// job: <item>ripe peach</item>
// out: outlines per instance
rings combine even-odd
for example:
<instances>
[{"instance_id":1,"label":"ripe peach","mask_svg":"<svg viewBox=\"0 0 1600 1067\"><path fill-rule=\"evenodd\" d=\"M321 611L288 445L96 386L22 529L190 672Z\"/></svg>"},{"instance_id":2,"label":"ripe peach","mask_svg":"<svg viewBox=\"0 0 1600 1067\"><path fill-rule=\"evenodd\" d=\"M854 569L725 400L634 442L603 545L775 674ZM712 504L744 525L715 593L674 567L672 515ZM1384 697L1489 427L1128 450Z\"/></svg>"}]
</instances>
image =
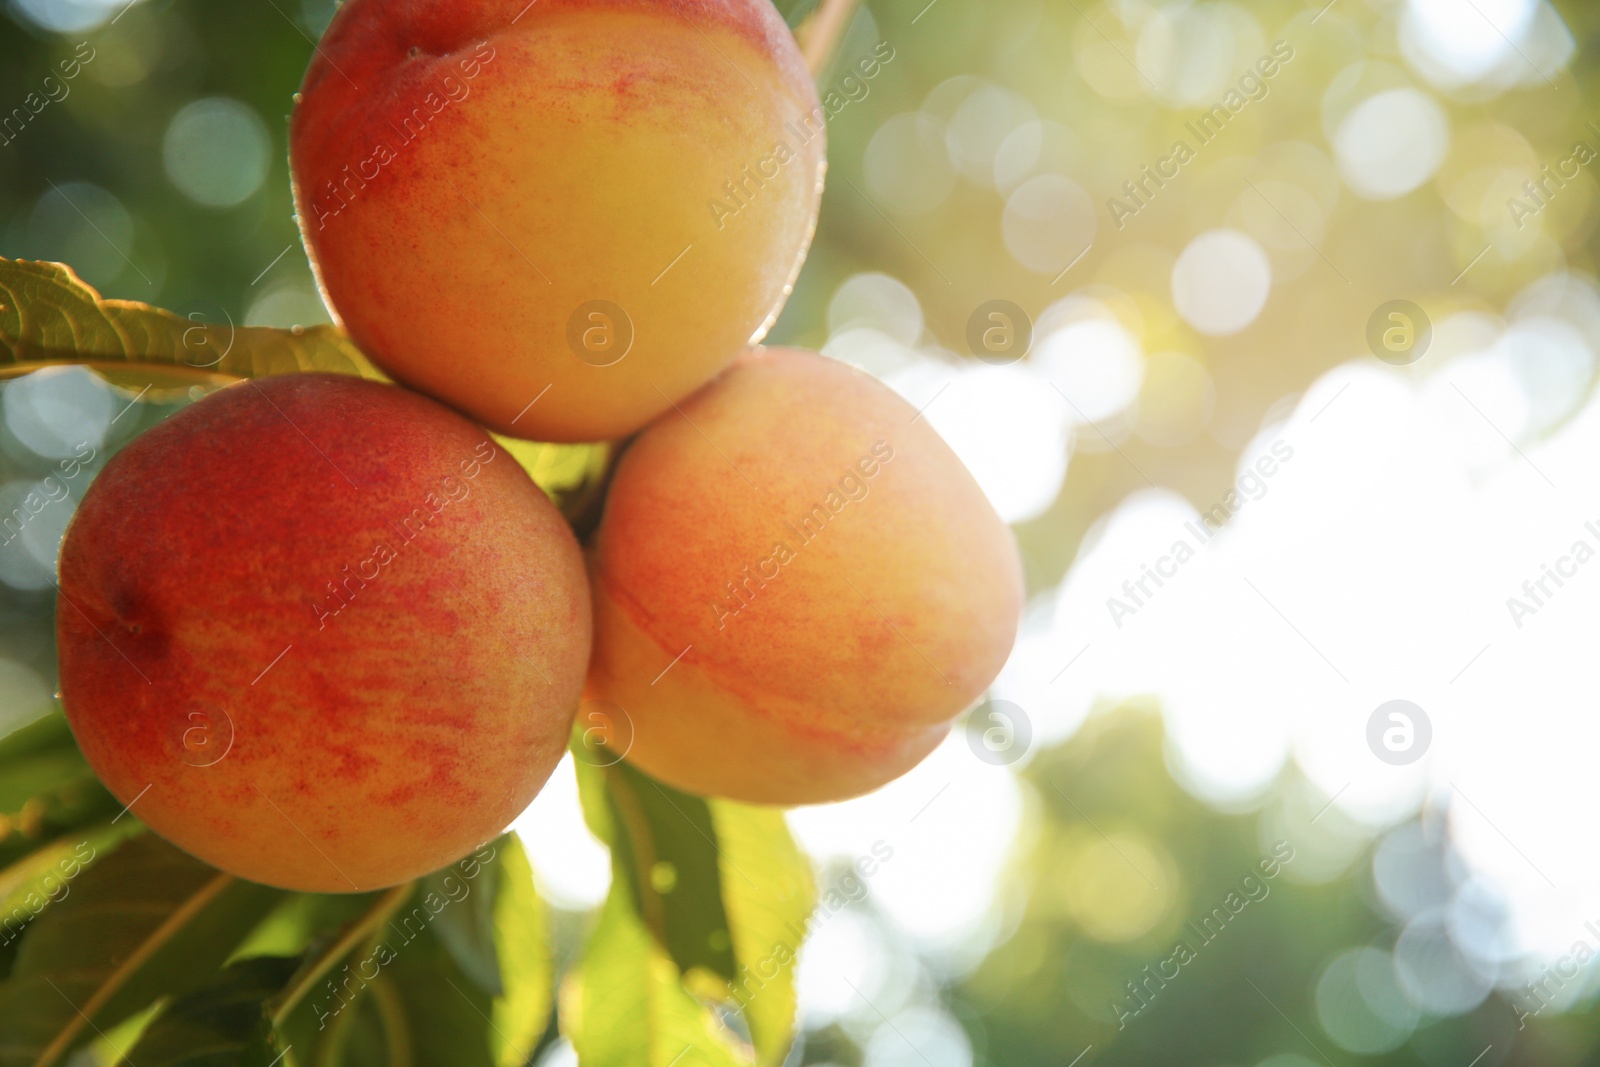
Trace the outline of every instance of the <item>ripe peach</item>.
<instances>
[{"instance_id":1,"label":"ripe peach","mask_svg":"<svg viewBox=\"0 0 1600 1067\"><path fill-rule=\"evenodd\" d=\"M590 608L581 554L565 521L515 461L463 417L397 387L332 375L292 375L234 384L144 433L106 465L69 525L61 555L58 639L64 708L79 745L107 787L156 832L211 864L255 881L298 890L348 892L392 885L451 862L502 830L529 803L561 757L581 691L590 641Z\"/></svg>"},{"instance_id":2,"label":"ripe peach","mask_svg":"<svg viewBox=\"0 0 1600 1067\"><path fill-rule=\"evenodd\" d=\"M1024 597L1015 541L961 462L915 410L879 382L841 363L811 353L776 349L748 354L690 400L647 427L620 460L590 560L597 628L587 695L619 707L618 746L632 723L631 761L680 789L755 802L791 804L838 800L868 791L908 770L940 742L952 719L979 697L1002 666L1014 640Z\"/></svg>"},{"instance_id":3,"label":"ripe peach","mask_svg":"<svg viewBox=\"0 0 1600 1067\"><path fill-rule=\"evenodd\" d=\"M307 72L291 125L291 156L299 221L329 306L367 354L393 376L506 433L550 441L596 440L629 434L713 377L773 321L798 272L814 228L824 169L825 114L792 35L768 0L348 0L334 17Z\"/></svg>"}]
</instances>

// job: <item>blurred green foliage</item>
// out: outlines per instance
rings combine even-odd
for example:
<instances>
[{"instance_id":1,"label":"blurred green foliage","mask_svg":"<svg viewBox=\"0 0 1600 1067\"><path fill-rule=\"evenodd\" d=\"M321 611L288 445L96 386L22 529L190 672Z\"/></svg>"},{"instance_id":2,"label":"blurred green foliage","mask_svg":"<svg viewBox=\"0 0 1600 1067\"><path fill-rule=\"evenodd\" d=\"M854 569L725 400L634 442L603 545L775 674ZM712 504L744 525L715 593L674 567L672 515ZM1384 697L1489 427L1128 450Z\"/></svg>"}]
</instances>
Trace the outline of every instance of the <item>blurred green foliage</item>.
<instances>
[{"instance_id":1,"label":"blurred green foliage","mask_svg":"<svg viewBox=\"0 0 1600 1067\"><path fill-rule=\"evenodd\" d=\"M1017 930L955 993L983 1023L992 1063L1025 1065L1059 1063L1092 1044L1095 1064L1272 1064L1276 1067L1362 1062L1463 1067L1489 1044L1497 1048L1480 1063L1498 1064L1510 1049L1517 1018L1507 1003L1492 996L1466 1015L1422 1021L1387 1053L1355 1057L1330 1039L1318 1019L1316 986L1331 957L1356 945L1392 949L1396 931L1374 896L1368 848L1349 848L1341 839L1338 811L1286 821L1272 812L1307 794L1290 771L1263 813L1220 814L1192 797L1163 773L1164 737L1159 718L1148 710L1128 709L1090 721L1071 742L1036 759L1027 774L1046 810L1044 827L1019 871L1027 903ZM1132 936L1104 919L1127 914L1127 902L1149 888L1159 904L1149 928ZM1329 848L1346 850L1342 871L1306 878ZM1261 863L1286 855L1270 878ZM1361 1032L1363 1012L1353 1008L1353 1030ZM1397 990L1390 1008L1406 1011ZM1173 952L1181 941L1193 956Z\"/></svg>"},{"instance_id":2,"label":"blurred green foliage","mask_svg":"<svg viewBox=\"0 0 1600 1067\"><path fill-rule=\"evenodd\" d=\"M332 13L332 5L284 0L281 4L143 3L130 6L113 23L85 33L49 34L11 10L0 38L0 97L7 111L21 104L86 40L94 52L61 100L51 102L0 151L0 230L7 257L65 259L106 296L148 301L185 315L197 311L210 320L242 322L253 295L275 276L309 280L309 269L299 247L288 182L286 119L316 36ZM163 161L164 138L175 112L195 100L216 95L240 101L259 113L271 135L269 168L256 193L234 208L202 208L172 185ZM292 246L273 276L255 281L281 251ZM102 192L79 189L82 182Z\"/></svg>"}]
</instances>

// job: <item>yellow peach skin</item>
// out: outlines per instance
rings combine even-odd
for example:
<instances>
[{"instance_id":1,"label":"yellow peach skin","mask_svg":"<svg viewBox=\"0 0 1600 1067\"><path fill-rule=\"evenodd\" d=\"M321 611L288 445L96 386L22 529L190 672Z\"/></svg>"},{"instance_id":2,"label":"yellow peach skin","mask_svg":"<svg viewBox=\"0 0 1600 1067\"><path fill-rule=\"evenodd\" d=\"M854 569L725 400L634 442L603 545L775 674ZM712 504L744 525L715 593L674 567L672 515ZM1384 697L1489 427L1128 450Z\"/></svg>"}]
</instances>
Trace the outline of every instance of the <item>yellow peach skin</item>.
<instances>
[{"instance_id":1,"label":"yellow peach skin","mask_svg":"<svg viewBox=\"0 0 1600 1067\"><path fill-rule=\"evenodd\" d=\"M587 696L619 706L632 725L631 761L668 783L693 792L777 805L832 801L867 792L910 769L943 739L952 720L984 693L1013 645L1024 599L1014 539L961 462L913 408L872 378L815 353L776 349L748 353L705 389L646 428L620 461L590 558L596 630Z\"/></svg>"},{"instance_id":2,"label":"yellow peach skin","mask_svg":"<svg viewBox=\"0 0 1600 1067\"><path fill-rule=\"evenodd\" d=\"M581 553L561 515L510 456L468 420L407 390L353 378L298 373L233 385L151 428L111 460L91 486L68 529L62 550L57 625L64 711L86 758L109 789L155 832L217 867L255 881L297 890L351 893L395 884L448 864L497 834L526 807L561 758L581 692L589 648L590 607Z\"/></svg>"},{"instance_id":3,"label":"yellow peach skin","mask_svg":"<svg viewBox=\"0 0 1600 1067\"><path fill-rule=\"evenodd\" d=\"M291 153L298 217L326 300L360 346L391 375L505 433L549 441L597 440L629 434L710 379L771 324L797 275L815 225L824 168L825 115L791 33L768 0L348 0L336 14L308 70L291 123Z\"/></svg>"}]
</instances>

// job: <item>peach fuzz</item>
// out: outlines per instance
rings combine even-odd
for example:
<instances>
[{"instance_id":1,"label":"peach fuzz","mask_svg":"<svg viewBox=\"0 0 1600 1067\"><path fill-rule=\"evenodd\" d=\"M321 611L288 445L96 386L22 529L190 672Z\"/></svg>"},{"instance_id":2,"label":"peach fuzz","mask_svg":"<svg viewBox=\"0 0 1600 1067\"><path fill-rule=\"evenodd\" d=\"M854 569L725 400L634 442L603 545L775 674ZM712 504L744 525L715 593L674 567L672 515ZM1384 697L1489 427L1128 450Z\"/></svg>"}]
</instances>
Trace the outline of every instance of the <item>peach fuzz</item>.
<instances>
[{"instance_id":1,"label":"peach fuzz","mask_svg":"<svg viewBox=\"0 0 1600 1067\"><path fill-rule=\"evenodd\" d=\"M590 558L597 628L587 696L616 705L632 728L630 761L685 791L785 805L839 800L874 789L914 766L944 738L953 719L980 697L1004 663L1015 639L1024 597L1016 542L958 458L912 407L874 379L830 358L778 348L745 355L712 384L647 428L620 460Z\"/></svg>"},{"instance_id":2,"label":"peach fuzz","mask_svg":"<svg viewBox=\"0 0 1600 1067\"><path fill-rule=\"evenodd\" d=\"M399 387L332 375L304 374L242 382L211 395L144 433L111 460L90 487L68 528L61 556L57 627L64 710L83 753L108 788L153 830L199 858L243 878L299 891L349 892L384 887L439 868L501 832L534 797L562 755L581 692L590 641L590 606L581 553L561 515L513 459L467 419Z\"/></svg>"},{"instance_id":3,"label":"peach fuzz","mask_svg":"<svg viewBox=\"0 0 1600 1067\"><path fill-rule=\"evenodd\" d=\"M797 275L814 229L825 163L825 115L792 35L768 0L348 0L335 15L310 66L291 123L290 147L298 217L325 299L359 346L389 374L500 431L540 441L589 441L628 435L711 378L773 322Z\"/></svg>"}]
</instances>

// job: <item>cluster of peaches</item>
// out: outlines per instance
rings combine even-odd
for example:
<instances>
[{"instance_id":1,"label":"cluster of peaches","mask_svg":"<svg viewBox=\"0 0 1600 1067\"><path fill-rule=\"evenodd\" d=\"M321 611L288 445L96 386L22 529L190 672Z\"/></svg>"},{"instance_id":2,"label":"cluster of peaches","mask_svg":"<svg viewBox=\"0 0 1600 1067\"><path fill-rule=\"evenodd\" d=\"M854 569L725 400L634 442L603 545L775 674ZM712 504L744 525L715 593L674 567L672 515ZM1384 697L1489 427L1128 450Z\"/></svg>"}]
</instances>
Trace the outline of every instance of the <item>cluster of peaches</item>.
<instances>
[{"instance_id":1,"label":"cluster of peaches","mask_svg":"<svg viewBox=\"0 0 1600 1067\"><path fill-rule=\"evenodd\" d=\"M348 0L319 44L291 121L291 159L300 224L327 302L352 338L398 384L301 373L241 382L213 393L140 436L109 463L78 509L62 549L58 622L62 701L83 752L110 789L159 834L225 871L284 888L347 893L395 884L445 865L501 831L528 805L562 758L580 705L593 708L618 756L683 791L783 806L843 799L887 783L926 756L995 677L1015 638L1023 589L1014 540L960 461L914 409L877 381L819 354L753 347L777 316L812 238L825 166L821 106L793 36L767 0ZM487 430L546 442L619 441L601 518L588 544Z\"/></svg>"}]
</instances>

